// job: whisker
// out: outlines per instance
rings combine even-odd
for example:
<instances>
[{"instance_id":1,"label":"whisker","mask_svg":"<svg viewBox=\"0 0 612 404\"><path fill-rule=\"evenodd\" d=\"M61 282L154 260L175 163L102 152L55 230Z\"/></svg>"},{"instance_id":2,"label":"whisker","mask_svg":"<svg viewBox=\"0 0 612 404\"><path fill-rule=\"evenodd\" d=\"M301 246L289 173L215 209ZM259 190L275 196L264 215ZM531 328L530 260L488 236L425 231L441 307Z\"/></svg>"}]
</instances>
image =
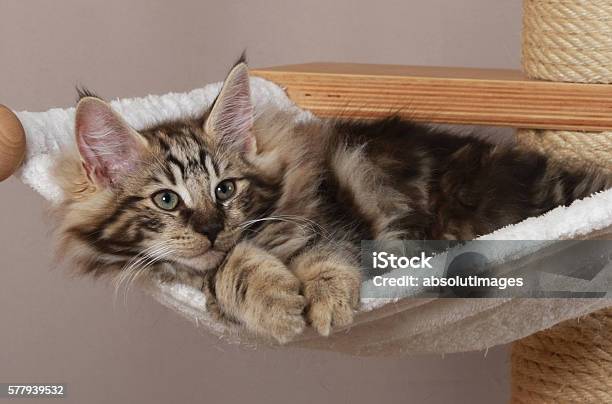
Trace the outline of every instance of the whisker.
<instances>
[{"instance_id":1,"label":"whisker","mask_svg":"<svg viewBox=\"0 0 612 404\"><path fill-rule=\"evenodd\" d=\"M116 302L120 288L124 284L133 276L134 272L138 271L139 266L146 262L155 256L167 252L171 248L164 243L160 242L144 249L137 254L124 264L118 275L113 282L115 287L114 301Z\"/></svg>"},{"instance_id":2,"label":"whisker","mask_svg":"<svg viewBox=\"0 0 612 404\"><path fill-rule=\"evenodd\" d=\"M153 257L149 260L137 270L133 272L132 276L127 280L125 287L124 297L124 301L127 305L127 297L131 289L131 287L146 271L149 268L161 260L171 254L175 251L170 249Z\"/></svg>"},{"instance_id":3,"label":"whisker","mask_svg":"<svg viewBox=\"0 0 612 404\"><path fill-rule=\"evenodd\" d=\"M310 233L319 235L329 242L333 242L334 241L329 233L325 229L325 228L313 220L301 216L289 215L284 215L274 215L256 219L248 220L238 225L241 228L246 230L250 226L254 224L266 221L276 221L292 223L298 226L302 233L306 234Z\"/></svg>"}]
</instances>

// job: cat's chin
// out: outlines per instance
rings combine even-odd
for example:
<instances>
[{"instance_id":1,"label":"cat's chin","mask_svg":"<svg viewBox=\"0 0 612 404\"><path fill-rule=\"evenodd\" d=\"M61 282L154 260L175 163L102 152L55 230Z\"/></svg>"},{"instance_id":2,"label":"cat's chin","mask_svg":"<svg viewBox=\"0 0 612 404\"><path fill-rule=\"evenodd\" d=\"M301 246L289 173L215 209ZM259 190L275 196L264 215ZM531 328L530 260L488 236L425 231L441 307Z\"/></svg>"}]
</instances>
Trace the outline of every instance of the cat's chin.
<instances>
[{"instance_id":1,"label":"cat's chin","mask_svg":"<svg viewBox=\"0 0 612 404\"><path fill-rule=\"evenodd\" d=\"M172 260L182 265L186 266L195 271L202 272L212 269L218 266L224 258L226 253L221 251L215 250L209 250L199 255L192 257L186 257L176 256L172 257Z\"/></svg>"}]
</instances>

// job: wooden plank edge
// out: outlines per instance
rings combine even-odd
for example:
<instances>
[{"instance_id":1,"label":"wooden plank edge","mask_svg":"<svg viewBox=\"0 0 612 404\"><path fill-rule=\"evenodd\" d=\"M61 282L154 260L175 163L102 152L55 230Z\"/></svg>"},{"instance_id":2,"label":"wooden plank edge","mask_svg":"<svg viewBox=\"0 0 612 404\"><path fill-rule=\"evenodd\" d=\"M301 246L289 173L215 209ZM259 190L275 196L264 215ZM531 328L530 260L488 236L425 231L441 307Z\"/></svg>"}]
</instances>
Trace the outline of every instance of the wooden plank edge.
<instances>
[{"instance_id":1,"label":"wooden plank edge","mask_svg":"<svg viewBox=\"0 0 612 404\"><path fill-rule=\"evenodd\" d=\"M537 81L521 78L520 72L507 70L459 68L463 72L456 77L450 77L455 70L451 68L438 68L393 66L397 71L420 72L419 76L375 74L386 69L384 65L358 65L357 73L351 73L351 64L307 64L300 65L251 70L252 74L273 81L285 88L289 96L299 106L321 116L327 117L338 116L367 119L384 117L394 113L416 121L438 123L467 124L584 131L601 131L612 130L612 86L601 84L581 84ZM425 77L427 69L443 69L444 75L438 70L431 77ZM314 72L307 71L311 65L317 66ZM373 74L364 74L366 67L371 70ZM406 104L410 108L397 108Z\"/></svg>"}]
</instances>

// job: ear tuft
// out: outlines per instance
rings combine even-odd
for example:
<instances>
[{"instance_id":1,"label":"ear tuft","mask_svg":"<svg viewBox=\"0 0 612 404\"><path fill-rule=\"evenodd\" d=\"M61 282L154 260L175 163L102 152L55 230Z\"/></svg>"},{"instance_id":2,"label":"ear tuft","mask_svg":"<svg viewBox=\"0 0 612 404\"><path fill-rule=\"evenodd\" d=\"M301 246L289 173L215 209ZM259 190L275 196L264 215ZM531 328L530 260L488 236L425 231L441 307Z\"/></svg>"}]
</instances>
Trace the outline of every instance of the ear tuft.
<instances>
[{"instance_id":1,"label":"ear tuft","mask_svg":"<svg viewBox=\"0 0 612 404\"><path fill-rule=\"evenodd\" d=\"M95 93L86 87L79 85L76 86L77 98L77 102L83 99L88 97L97 98L101 100L103 99Z\"/></svg>"},{"instance_id":2,"label":"ear tuft","mask_svg":"<svg viewBox=\"0 0 612 404\"><path fill-rule=\"evenodd\" d=\"M254 148L254 138L252 133L253 123L253 107L251 101L249 76L247 64L240 62L234 66L228 75L206 121L205 126L206 132L217 136L222 143L227 146L234 147L241 151L247 151Z\"/></svg>"},{"instance_id":3,"label":"ear tuft","mask_svg":"<svg viewBox=\"0 0 612 404\"><path fill-rule=\"evenodd\" d=\"M146 140L133 129L105 102L98 98L86 96L77 104L75 131L77 145L89 178L100 185L109 186L118 182L122 175L126 174L138 164L146 147Z\"/></svg>"},{"instance_id":4,"label":"ear tuft","mask_svg":"<svg viewBox=\"0 0 612 404\"><path fill-rule=\"evenodd\" d=\"M234 66L237 66L239 64L244 64L248 65L247 57L247 53L246 49L244 49L239 58L234 64Z\"/></svg>"}]
</instances>

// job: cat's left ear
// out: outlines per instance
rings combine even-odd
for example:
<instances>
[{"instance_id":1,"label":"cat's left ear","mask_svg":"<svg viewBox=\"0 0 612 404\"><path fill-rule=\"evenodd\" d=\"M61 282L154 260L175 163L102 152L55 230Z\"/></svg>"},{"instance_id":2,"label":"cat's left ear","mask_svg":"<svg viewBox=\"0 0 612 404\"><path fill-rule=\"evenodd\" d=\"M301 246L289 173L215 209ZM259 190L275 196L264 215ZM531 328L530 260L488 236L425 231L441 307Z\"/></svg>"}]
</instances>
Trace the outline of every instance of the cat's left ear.
<instances>
[{"instance_id":1,"label":"cat's left ear","mask_svg":"<svg viewBox=\"0 0 612 404\"><path fill-rule=\"evenodd\" d=\"M240 62L231 70L223 84L221 91L214 103L210 113L205 122L205 128L206 132L215 136L225 145L242 152L249 152L254 150L256 146L253 132L254 110L251 100L248 67L244 62Z\"/></svg>"}]
</instances>

